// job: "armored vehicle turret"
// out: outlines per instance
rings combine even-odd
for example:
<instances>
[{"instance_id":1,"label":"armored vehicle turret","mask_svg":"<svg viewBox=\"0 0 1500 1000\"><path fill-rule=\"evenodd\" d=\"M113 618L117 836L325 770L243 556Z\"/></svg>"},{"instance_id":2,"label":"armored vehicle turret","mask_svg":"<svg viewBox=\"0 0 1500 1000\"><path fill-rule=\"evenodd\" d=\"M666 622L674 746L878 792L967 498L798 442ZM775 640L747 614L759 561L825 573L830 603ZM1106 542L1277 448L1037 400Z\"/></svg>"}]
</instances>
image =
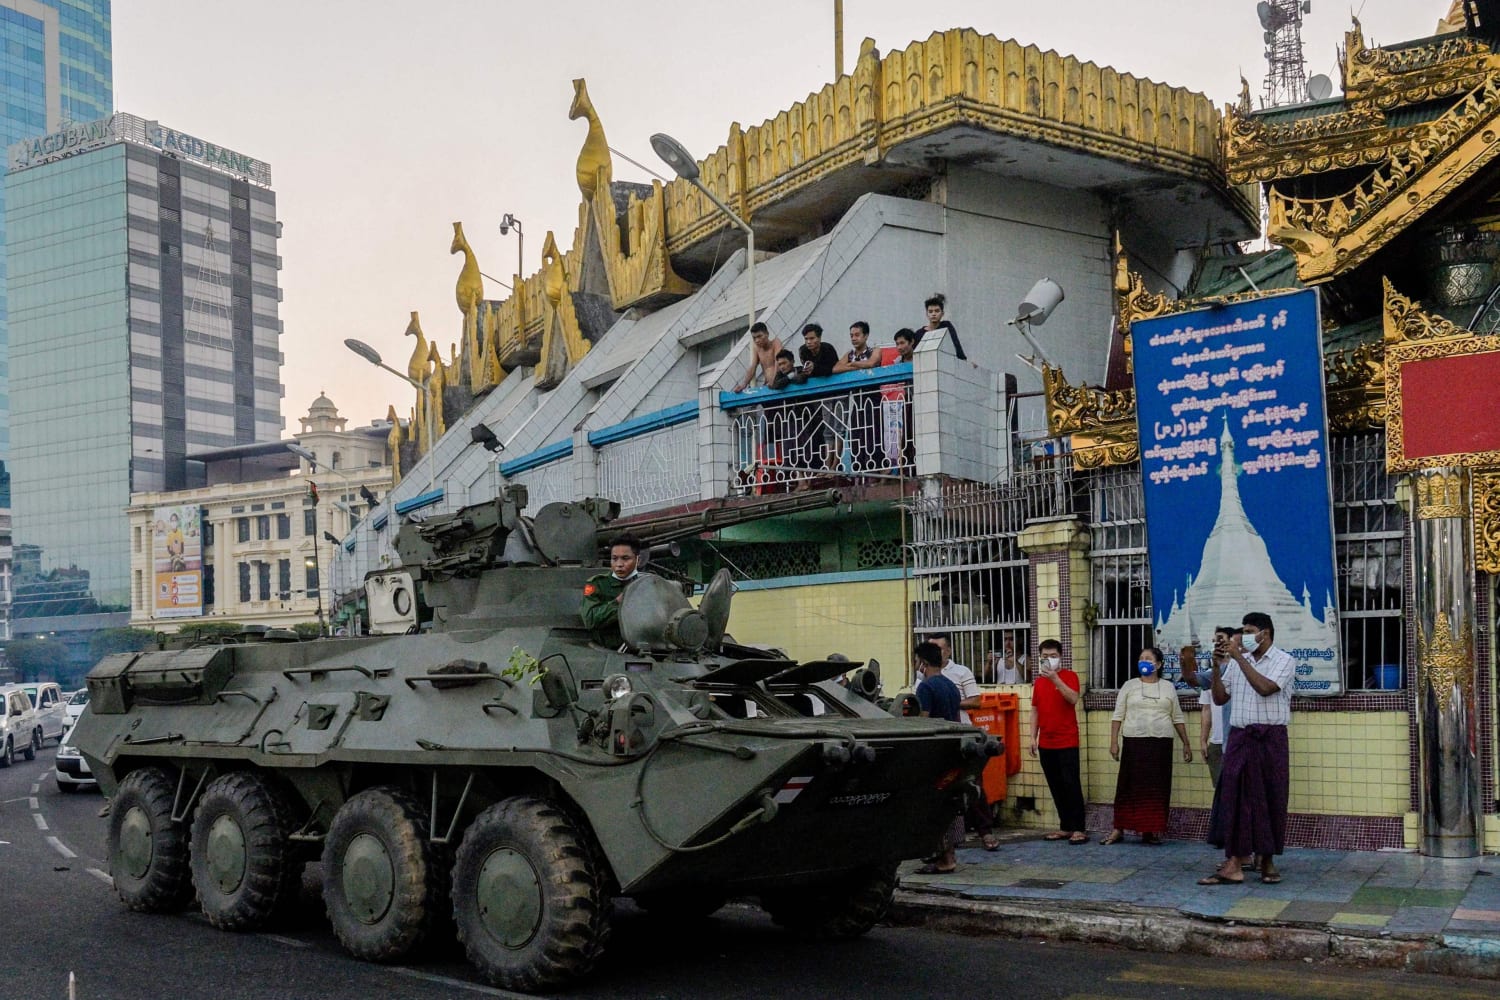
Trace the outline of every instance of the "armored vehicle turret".
<instances>
[{"instance_id":1,"label":"armored vehicle turret","mask_svg":"<svg viewBox=\"0 0 1500 1000\"><path fill-rule=\"evenodd\" d=\"M589 972L605 946L615 897L679 915L710 913L731 896L756 897L776 922L804 935L857 936L887 911L898 861L930 853L996 744L978 730L940 721L892 717L874 704L872 676L849 661L799 662L726 636L732 587L721 572L692 606L681 585L646 571L624 589L619 606L620 646L602 646L578 616L584 583L601 570L617 507L604 500L549 504L529 518L524 489L513 487L491 502L400 526L396 544L403 566L367 577L370 636L297 641L291 633L109 656L89 674L90 707L72 738L109 796L108 857L117 893L130 909L160 913L198 903L211 925L232 931L266 927L295 899L304 862L321 859L323 900L334 932L351 954L373 961L401 961L453 927L474 966L500 987L532 991L558 986ZM650 546L748 519L835 502L831 495L808 494L631 525Z\"/></svg>"}]
</instances>

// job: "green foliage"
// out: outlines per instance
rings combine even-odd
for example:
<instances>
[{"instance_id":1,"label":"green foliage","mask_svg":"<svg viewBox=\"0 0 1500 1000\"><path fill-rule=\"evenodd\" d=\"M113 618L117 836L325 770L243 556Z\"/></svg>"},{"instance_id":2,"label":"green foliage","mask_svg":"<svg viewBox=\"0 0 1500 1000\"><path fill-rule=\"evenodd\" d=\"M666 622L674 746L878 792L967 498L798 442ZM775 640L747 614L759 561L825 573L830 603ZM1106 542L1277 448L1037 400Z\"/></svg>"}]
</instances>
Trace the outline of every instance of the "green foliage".
<instances>
[{"instance_id":1,"label":"green foliage","mask_svg":"<svg viewBox=\"0 0 1500 1000\"><path fill-rule=\"evenodd\" d=\"M116 653L155 649L160 645L156 631L129 627L100 630L89 637L88 646L90 661L96 663L105 656Z\"/></svg>"},{"instance_id":2,"label":"green foliage","mask_svg":"<svg viewBox=\"0 0 1500 1000\"><path fill-rule=\"evenodd\" d=\"M501 671L501 676L509 678L517 682L533 686L538 682L543 671L539 661L528 652L517 646L513 646L509 659L507 667Z\"/></svg>"},{"instance_id":3,"label":"green foliage","mask_svg":"<svg viewBox=\"0 0 1500 1000\"><path fill-rule=\"evenodd\" d=\"M317 622L301 622L293 624L292 628L301 639L310 639L319 637L322 633L322 626Z\"/></svg>"},{"instance_id":4,"label":"green foliage","mask_svg":"<svg viewBox=\"0 0 1500 1000\"><path fill-rule=\"evenodd\" d=\"M59 678L70 670L69 654L64 644L56 639L43 637L26 636L11 640L6 649L6 660L23 682Z\"/></svg>"}]
</instances>

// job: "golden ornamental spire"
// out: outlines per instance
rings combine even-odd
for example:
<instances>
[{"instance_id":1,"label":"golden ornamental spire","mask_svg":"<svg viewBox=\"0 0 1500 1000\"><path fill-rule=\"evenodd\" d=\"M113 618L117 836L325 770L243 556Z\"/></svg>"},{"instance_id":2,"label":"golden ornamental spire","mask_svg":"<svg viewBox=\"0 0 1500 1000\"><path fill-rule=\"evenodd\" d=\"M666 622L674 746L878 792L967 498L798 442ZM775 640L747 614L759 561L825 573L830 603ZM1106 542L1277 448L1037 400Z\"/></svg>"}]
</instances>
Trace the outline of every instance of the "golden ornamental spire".
<instances>
[{"instance_id":1,"label":"golden ornamental spire","mask_svg":"<svg viewBox=\"0 0 1500 1000\"><path fill-rule=\"evenodd\" d=\"M399 483L402 475L401 468L401 449L403 441L403 436L400 421L394 405L388 405L387 419L391 425L386 444L387 456L392 469L392 485Z\"/></svg>"},{"instance_id":2,"label":"golden ornamental spire","mask_svg":"<svg viewBox=\"0 0 1500 1000\"><path fill-rule=\"evenodd\" d=\"M464 235L461 222L455 221L453 225L454 235L450 247L450 254L462 253L464 261L458 277L455 291L458 307L464 319L461 354L451 374L456 382L467 385L473 392L481 389L481 374L484 368L480 355L479 313L484 298L483 281L477 259ZM437 364L442 367L440 357Z\"/></svg>"}]
</instances>

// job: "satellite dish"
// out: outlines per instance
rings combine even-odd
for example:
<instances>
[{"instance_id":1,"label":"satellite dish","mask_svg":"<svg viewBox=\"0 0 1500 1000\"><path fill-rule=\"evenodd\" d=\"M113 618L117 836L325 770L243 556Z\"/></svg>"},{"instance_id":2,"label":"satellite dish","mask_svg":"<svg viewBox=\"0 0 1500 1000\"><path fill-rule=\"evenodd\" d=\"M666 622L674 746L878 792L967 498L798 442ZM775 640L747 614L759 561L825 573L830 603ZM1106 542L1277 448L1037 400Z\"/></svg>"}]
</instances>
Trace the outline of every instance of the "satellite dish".
<instances>
[{"instance_id":1,"label":"satellite dish","mask_svg":"<svg viewBox=\"0 0 1500 1000\"><path fill-rule=\"evenodd\" d=\"M1322 74L1316 74L1309 79L1307 85L1308 94L1312 100L1319 101L1326 99L1332 94L1333 86L1329 76Z\"/></svg>"},{"instance_id":2,"label":"satellite dish","mask_svg":"<svg viewBox=\"0 0 1500 1000\"><path fill-rule=\"evenodd\" d=\"M1269 30L1271 26L1271 8L1270 3L1266 0L1262 0L1257 5L1257 16L1262 27Z\"/></svg>"}]
</instances>

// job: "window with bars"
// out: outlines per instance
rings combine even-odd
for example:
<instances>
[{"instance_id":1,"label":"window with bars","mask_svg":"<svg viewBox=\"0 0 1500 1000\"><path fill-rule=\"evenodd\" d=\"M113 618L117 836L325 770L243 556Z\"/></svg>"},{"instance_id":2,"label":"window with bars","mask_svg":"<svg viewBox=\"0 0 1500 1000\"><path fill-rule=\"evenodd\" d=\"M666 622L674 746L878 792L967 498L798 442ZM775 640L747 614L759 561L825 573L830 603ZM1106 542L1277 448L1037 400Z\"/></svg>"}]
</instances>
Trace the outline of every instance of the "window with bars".
<instances>
[{"instance_id":1,"label":"window with bars","mask_svg":"<svg viewBox=\"0 0 1500 1000\"><path fill-rule=\"evenodd\" d=\"M1090 677L1091 687L1114 690L1130 677L1138 650L1153 642L1150 578L1143 493L1139 465L1101 469L1090 476L1090 550L1091 602L1081 610L1084 623L1092 630Z\"/></svg>"}]
</instances>

